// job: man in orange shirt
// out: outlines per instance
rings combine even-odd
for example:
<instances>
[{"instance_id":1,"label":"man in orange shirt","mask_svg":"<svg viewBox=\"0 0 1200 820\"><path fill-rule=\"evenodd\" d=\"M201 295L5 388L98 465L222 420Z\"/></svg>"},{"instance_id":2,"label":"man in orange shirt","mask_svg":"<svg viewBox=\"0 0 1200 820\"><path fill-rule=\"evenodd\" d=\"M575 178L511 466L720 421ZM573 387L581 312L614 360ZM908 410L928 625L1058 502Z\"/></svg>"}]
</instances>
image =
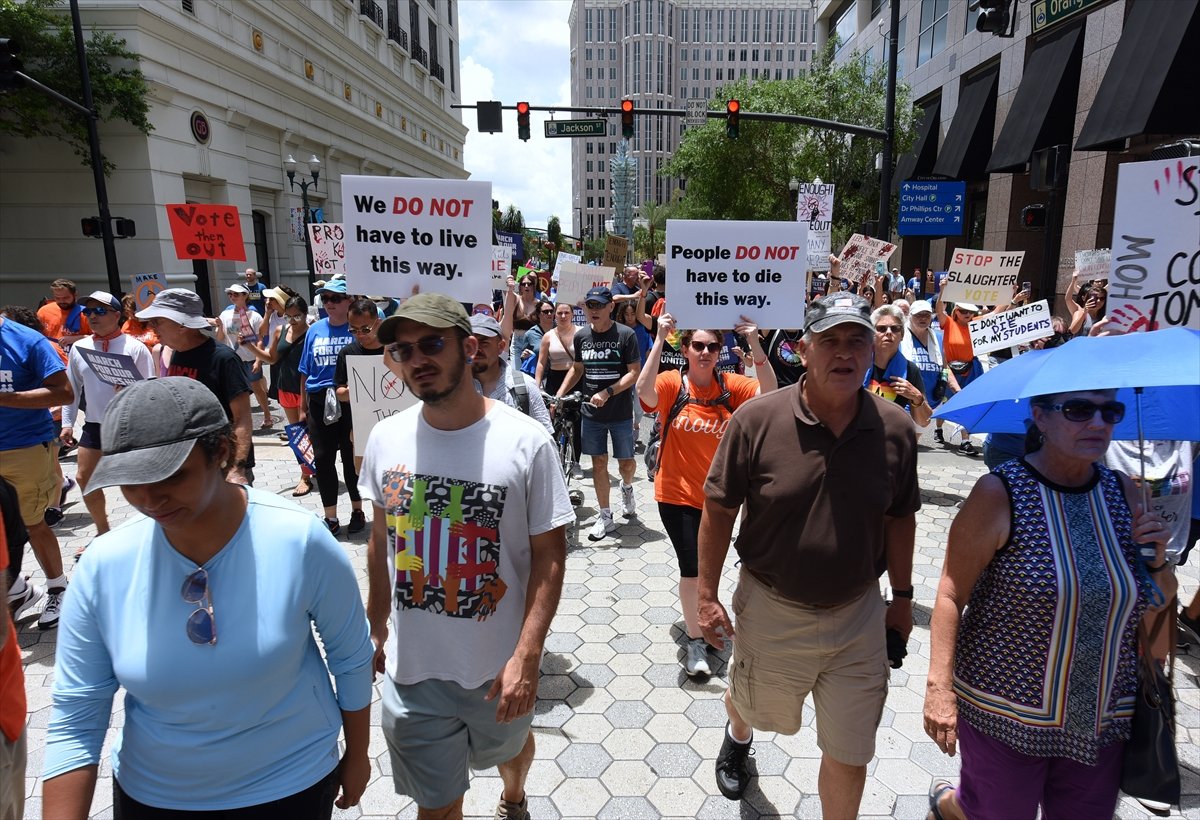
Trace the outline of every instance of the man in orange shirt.
<instances>
[{"instance_id":1,"label":"man in orange shirt","mask_svg":"<svg viewBox=\"0 0 1200 820\"><path fill-rule=\"evenodd\" d=\"M77 300L77 288L75 282L61 278L53 281L50 286L53 301L49 302L38 309L37 314L44 327L44 332L47 337L59 341L64 347L68 347L80 338L90 335L91 331L87 319L82 314L82 307Z\"/></svg>"},{"instance_id":2,"label":"man in orange shirt","mask_svg":"<svg viewBox=\"0 0 1200 820\"><path fill-rule=\"evenodd\" d=\"M26 733L25 724L27 707L20 650L15 629L7 606L0 606L0 817L22 817L25 791L26 751ZM5 512L0 508L0 581L7 587L7 569L10 564Z\"/></svg>"}]
</instances>

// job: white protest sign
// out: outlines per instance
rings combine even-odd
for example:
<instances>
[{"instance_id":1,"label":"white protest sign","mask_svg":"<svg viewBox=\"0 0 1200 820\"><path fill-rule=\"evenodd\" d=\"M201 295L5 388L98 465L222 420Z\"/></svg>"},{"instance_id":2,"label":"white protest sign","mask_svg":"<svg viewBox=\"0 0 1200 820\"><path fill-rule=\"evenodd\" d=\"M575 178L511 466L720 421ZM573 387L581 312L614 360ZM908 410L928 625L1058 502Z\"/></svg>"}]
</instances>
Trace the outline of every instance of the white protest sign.
<instances>
[{"instance_id":1,"label":"white protest sign","mask_svg":"<svg viewBox=\"0 0 1200 820\"><path fill-rule=\"evenodd\" d=\"M328 281L336 274L346 275L345 256L344 227L342 223L310 223L308 227L310 247L313 255L314 269L317 279Z\"/></svg>"},{"instance_id":2,"label":"white protest sign","mask_svg":"<svg viewBox=\"0 0 1200 820\"><path fill-rule=\"evenodd\" d=\"M895 245L886 241L858 234L853 234L839 255L841 260L840 275L855 283L861 282L863 278L876 271L876 262L881 261L885 263L896 249Z\"/></svg>"},{"instance_id":3,"label":"white protest sign","mask_svg":"<svg viewBox=\"0 0 1200 820\"><path fill-rule=\"evenodd\" d=\"M611 267L581 264L573 262L562 263L555 300L557 304L565 304L576 305L581 303L589 290L594 287L610 287L616 270Z\"/></svg>"},{"instance_id":4,"label":"white protest sign","mask_svg":"<svg viewBox=\"0 0 1200 820\"><path fill-rule=\"evenodd\" d=\"M1106 315L1116 325L1126 331L1176 326L1200 329L1200 156L1174 159L1121 164L1118 169L1118 181Z\"/></svg>"},{"instance_id":5,"label":"white protest sign","mask_svg":"<svg viewBox=\"0 0 1200 820\"><path fill-rule=\"evenodd\" d=\"M381 420L417 404L419 400L409 391L401 378L389 370L383 358L389 354L381 355L351 355L346 357L355 455L363 455L371 430Z\"/></svg>"},{"instance_id":6,"label":"white protest sign","mask_svg":"<svg viewBox=\"0 0 1200 820\"><path fill-rule=\"evenodd\" d=\"M391 296L412 294L415 284L421 291L442 293L472 304L482 292L489 290L492 253L491 182L345 175L342 180L344 210L346 278L349 292Z\"/></svg>"},{"instance_id":7,"label":"white protest sign","mask_svg":"<svg viewBox=\"0 0 1200 820\"><path fill-rule=\"evenodd\" d=\"M491 273L491 290L498 290L503 291L507 289L507 280L511 272L511 250L508 246L493 245L492 250Z\"/></svg>"},{"instance_id":8,"label":"white protest sign","mask_svg":"<svg viewBox=\"0 0 1200 820\"><path fill-rule=\"evenodd\" d=\"M800 183L797 200L797 220L808 223L809 227L807 252L808 258L808 270L813 271L829 271L831 266L828 258L831 252L831 224L835 185L823 183Z\"/></svg>"},{"instance_id":9,"label":"white protest sign","mask_svg":"<svg viewBox=\"0 0 1200 820\"><path fill-rule=\"evenodd\" d=\"M1081 284L1098 279L1108 279L1111 262L1111 249L1095 249L1089 250L1075 251L1075 269L1078 273L1078 279Z\"/></svg>"},{"instance_id":10,"label":"white protest sign","mask_svg":"<svg viewBox=\"0 0 1200 820\"><path fill-rule=\"evenodd\" d=\"M1053 335L1051 311L1045 299L1005 311L988 315L971 321L969 325L973 352L980 354L1029 342Z\"/></svg>"},{"instance_id":11,"label":"white protest sign","mask_svg":"<svg viewBox=\"0 0 1200 820\"><path fill-rule=\"evenodd\" d=\"M113 352L105 352L81 346L76 346L80 354L92 370L101 381L115 387L127 386L144 378L130 356Z\"/></svg>"},{"instance_id":12,"label":"white protest sign","mask_svg":"<svg viewBox=\"0 0 1200 820\"><path fill-rule=\"evenodd\" d=\"M557 256L553 274L554 278L559 278L561 274L564 264L569 263L579 264L582 260L581 255L563 252L559 252Z\"/></svg>"},{"instance_id":13,"label":"white protest sign","mask_svg":"<svg viewBox=\"0 0 1200 820\"><path fill-rule=\"evenodd\" d=\"M667 279L671 313L680 328L733 328L746 316L762 328L792 328L802 326L807 259L807 223L709 220L668 220L666 229Z\"/></svg>"},{"instance_id":14,"label":"white protest sign","mask_svg":"<svg viewBox=\"0 0 1200 820\"><path fill-rule=\"evenodd\" d=\"M992 306L1010 303L1014 294L1013 287L1016 283L1024 255L1024 251L987 251L959 249L954 252L942 285L941 296L947 302Z\"/></svg>"},{"instance_id":15,"label":"white protest sign","mask_svg":"<svg viewBox=\"0 0 1200 820\"><path fill-rule=\"evenodd\" d=\"M151 304L159 291L169 288L165 275L161 273L141 273L132 275L132 292L135 299L137 310L143 310Z\"/></svg>"}]
</instances>

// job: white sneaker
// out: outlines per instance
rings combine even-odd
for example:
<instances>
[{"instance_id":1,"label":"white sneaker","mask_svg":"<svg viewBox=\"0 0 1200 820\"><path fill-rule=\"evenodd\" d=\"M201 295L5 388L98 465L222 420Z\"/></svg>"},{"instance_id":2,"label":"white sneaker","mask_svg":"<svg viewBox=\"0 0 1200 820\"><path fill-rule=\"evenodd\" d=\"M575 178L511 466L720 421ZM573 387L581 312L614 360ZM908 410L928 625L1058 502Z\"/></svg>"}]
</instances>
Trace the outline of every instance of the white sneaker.
<instances>
[{"instance_id":1,"label":"white sneaker","mask_svg":"<svg viewBox=\"0 0 1200 820\"><path fill-rule=\"evenodd\" d=\"M632 485L626 485L622 484L621 489L622 494L623 514L624 518L631 518L637 515L635 500L634 489Z\"/></svg>"},{"instance_id":2,"label":"white sneaker","mask_svg":"<svg viewBox=\"0 0 1200 820\"><path fill-rule=\"evenodd\" d=\"M589 531L588 538L591 541L597 541L601 540L611 533L616 531L618 528L613 519L611 511L607 511L601 510L595 522Z\"/></svg>"},{"instance_id":3,"label":"white sneaker","mask_svg":"<svg viewBox=\"0 0 1200 820\"><path fill-rule=\"evenodd\" d=\"M42 587L29 583L26 578L23 591L14 596L9 596L8 603L14 624L33 617L32 609L43 597L45 593Z\"/></svg>"},{"instance_id":4,"label":"white sneaker","mask_svg":"<svg viewBox=\"0 0 1200 820\"><path fill-rule=\"evenodd\" d=\"M1134 798L1138 803L1150 812L1158 816L1168 816L1171 809L1171 804L1166 803L1143 798Z\"/></svg>"},{"instance_id":5,"label":"white sneaker","mask_svg":"<svg viewBox=\"0 0 1200 820\"><path fill-rule=\"evenodd\" d=\"M685 670L689 676L711 676L711 669L708 660L708 646L702 637L688 640L685 661Z\"/></svg>"},{"instance_id":6,"label":"white sneaker","mask_svg":"<svg viewBox=\"0 0 1200 820\"><path fill-rule=\"evenodd\" d=\"M570 464L570 473L572 478L577 479L583 478L584 473L578 461L572 461Z\"/></svg>"},{"instance_id":7,"label":"white sneaker","mask_svg":"<svg viewBox=\"0 0 1200 820\"><path fill-rule=\"evenodd\" d=\"M63 597L66 591L65 586L47 590L46 603L38 620L38 626L40 630L48 630L58 627Z\"/></svg>"}]
</instances>

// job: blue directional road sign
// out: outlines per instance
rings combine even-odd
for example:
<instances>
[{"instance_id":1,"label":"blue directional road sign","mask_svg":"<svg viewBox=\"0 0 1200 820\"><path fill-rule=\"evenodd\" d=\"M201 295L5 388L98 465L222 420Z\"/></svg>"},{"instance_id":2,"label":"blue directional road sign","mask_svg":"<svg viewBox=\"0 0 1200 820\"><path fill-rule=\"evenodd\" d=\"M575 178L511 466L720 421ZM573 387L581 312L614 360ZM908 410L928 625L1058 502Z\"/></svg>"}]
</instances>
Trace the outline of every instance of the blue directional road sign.
<instances>
[{"instance_id":1,"label":"blue directional road sign","mask_svg":"<svg viewBox=\"0 0 1200 820\"><path fill-rule=\"evenodd\" d=\"M961 236L964 231L964 218L966 203L966 183L962 181L930 181L906 180L901 185L897 231L902 236Z\"/></svg>"}]
</instances>

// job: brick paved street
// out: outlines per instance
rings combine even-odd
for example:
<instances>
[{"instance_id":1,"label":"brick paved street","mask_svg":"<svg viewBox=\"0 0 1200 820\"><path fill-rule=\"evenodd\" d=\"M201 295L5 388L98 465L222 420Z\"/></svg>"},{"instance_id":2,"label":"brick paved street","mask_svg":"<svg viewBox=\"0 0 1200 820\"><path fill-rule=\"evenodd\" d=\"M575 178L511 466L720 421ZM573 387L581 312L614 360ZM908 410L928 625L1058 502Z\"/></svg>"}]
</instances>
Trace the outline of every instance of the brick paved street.
<instances>
[{"instance_id":1,"label":"brick paved street","mask_svg":"<svg viewBox=\"0 0 1200 820\"><path fill-rule=\"evenodd\" d=\"M679 663L683 647L677 610L675 561L639 462L638 519L596 547L587 542L581 525L570 547L563 599L547 644L535 721L537 756L527 786L533 818L701 818L820 817L816 786L818 755L809 705L804 728L794 738L759 733L754 758L759 776L741 804L728 801L717 793L712 769L726 719L720 698L725 686L725 656L708 682L687 681ZM945 757L923 733L921 714L929 645L928 622L949 524L984 466L981 458L922 448L920 472L924 504L919 516L915 569L916 625L903 668L894 672L861 809L863 817L925 818L930 778L957 776L958 760ZM40 631L30 622L20 632L30 710L27 818L41 817L41 774L57 633ZM1200 819L1200 650L1183 658L1177 682L1185 817ZM382 732L375 730L370 743L376 772L358 808L333 815L348 818L414 817L412 801L394 794ZM257 487L289 496L299 474L290 453L272 432L257 434ZM76 489L57 528L65 557L87 544L94 530ZM466 798L466 816L491 818L501 789L495 770L476 774ZM107 744L92 809L94 818L112 817ZM346 536L339 537L355 565L365 597L365 534ZM132 514L118 491L108 491L111 521L116 526ZM1198 574L1194 563L1183 571L1181 595L1188 599L1196 591ZM579 520L586 525L595 512L589 482L585 482L586 496ZM1150 816L1127 800L1118 811L1121 819ZM727 602L736 576L731 549L723 598ZM109 741L124 719L117 695ZM319 515L316 492L300 501ZM38 569L31 553L26 553L26 571ZM371 723L380 723L377 693ZM74 473L74 458L63 462L66 474ZM340 520L347 522L350 507L344 502Z\"/></svg>"}]
</instances>

